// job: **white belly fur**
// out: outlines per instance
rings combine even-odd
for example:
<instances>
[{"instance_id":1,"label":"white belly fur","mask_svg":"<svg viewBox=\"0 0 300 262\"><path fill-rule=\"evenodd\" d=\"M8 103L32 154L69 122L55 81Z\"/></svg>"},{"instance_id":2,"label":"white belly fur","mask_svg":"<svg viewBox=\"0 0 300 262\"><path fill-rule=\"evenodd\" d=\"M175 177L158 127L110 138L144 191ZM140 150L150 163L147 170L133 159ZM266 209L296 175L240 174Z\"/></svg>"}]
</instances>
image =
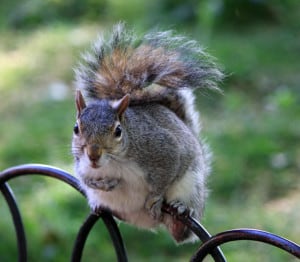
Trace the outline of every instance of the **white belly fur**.
<instances>
[{"instance_id":1,"label":"white belly fur","mask_svg":"<svg viewBox=\"0 0 300 262\"><path fill-rule=\"evenodd\" d=\"M80 179L87 176L97 178L105 178L103 177L118 178L122 180L113 190L107 192L105 191L93 189L87 186L82 182L81 184L87 195L88 201L91 208L94 209L98 207L106 207L115 212L125 220L130 223L143 228L148 228L155 227L159 222L152 219L148 211L144 207L146 198L150 192L150 189L145 180L145 175L142 170L134 162L126 161L114 161L114 164L106 165L98 169L91 168L87 165L79 165L77 172ZM197 194L195 185L204 185L203 177L196 171L188 170L184 176L173 184L168 190L165 195L167 203L173 200L179 200L184 202L189 205L192 198Z\"/></svg>"},{"instance_id":2,"label":"white belly fur","mask_svg":"<svg viewBox=\"0 0 300 262\"><path fill-rule=\"evenodd\" d=\"M96 190L88 187L82 182L82 186L86 193L90 207L94 209L100 206L103 207L107 207L111 210L116 212L124 219L128 222L144 228L153 227L159 223L153 220L145 209L144 206L146 198L150 191L144 179L145 175L143 172L135 163L127 161L128 162L114 162L114 165L104 166L99 169L94 169L86 166L79 169L79 179L86 176L95 177L102 177L120 178L121 180L120 184L115 187L112 191L108 191ZM88 172L81 173L80 170L88 170Z\"/></svg>"}]
</instances>

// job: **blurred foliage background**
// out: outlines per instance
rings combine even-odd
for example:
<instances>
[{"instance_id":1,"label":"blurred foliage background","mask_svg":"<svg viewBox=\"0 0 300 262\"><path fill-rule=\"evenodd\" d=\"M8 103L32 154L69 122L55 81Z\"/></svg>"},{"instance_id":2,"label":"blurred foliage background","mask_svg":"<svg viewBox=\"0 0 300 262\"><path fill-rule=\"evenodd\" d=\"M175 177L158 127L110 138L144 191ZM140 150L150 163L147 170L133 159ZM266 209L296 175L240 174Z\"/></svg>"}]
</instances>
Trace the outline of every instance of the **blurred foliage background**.
<instances>
[{"instance_id":1,"label":"blurred foliage background","mask_svg":"<svg viewBox=\"0 0 300 262\"><path fill-rule=\"evenodd\" d=\"M296 0L243 0L155 0L149 1L127 0L23 0L1 0L0 8L0 168L4 169L14 165L32 162L54 165L72 172L72 158L70 152L70 143L75 114L73 95L73 70L82 52L88 47L98 32L121 20L126 22L140 32L156 27L163 29L172 29L198 40L221 64L227 76L221 87L224 91L223 95L206 91L197 92L197 104L203 119L203 132L214 153L213 171L209 183L211 193L202 223L213 234L230 228L253 227L270 231L300 243L300 175L300 29L300 2ZM89 211L85 200L65 185L47 178L23 177L10 182L24 215L29 247L29 261L68 261L74 238L81 224ZM163 229L155 234L120 224L129 255L130 261L187 261L200 243L179 246L175 245ZM243 242L224 245L223 249L229 261L296 261L292 257L271 247L255 243ZM108 236L102 224L98 223L88 240L84 256L86 261L114 261L114 254ZM17 257L15 239L11 218L5 201L0 197L0 261L15 261Z\"/></svg>"}]
</instances>

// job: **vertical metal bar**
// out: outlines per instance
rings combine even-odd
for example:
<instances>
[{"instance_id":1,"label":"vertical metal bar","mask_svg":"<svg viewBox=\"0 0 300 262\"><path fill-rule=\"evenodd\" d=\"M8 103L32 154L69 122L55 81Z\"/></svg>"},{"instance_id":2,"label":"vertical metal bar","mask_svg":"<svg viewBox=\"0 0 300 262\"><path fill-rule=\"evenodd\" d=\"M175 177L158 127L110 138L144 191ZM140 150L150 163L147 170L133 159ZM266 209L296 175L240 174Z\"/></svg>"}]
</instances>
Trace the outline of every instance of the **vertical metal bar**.
<instances>
[{"instance_id":1,"label":"vertical metal bar","mask_svg":"<svg viewBox=\"0 0 300 262\"><path fill-rule=\"evenodd\" d=\"M95 223L96 223L99 218L100 217L90 214L85 221L81 227L77 235L76 240L74 244L72 254L71 261L74 262L80 262L82 257L84 246L86 242L88 236Z\"/></svg>"},{"instance_id":2,"label":"vertical metal bar","mask_svg":"<svg viewBox=\"0 0 300 262\"><path fill-rule=\"evenodd\" d=\"M27 260L27 245L24 227L23 225L22 218L15 199L13 192L7 183L2 183L4 184L0 184L0 189L9 207L11 215L12 215L14 226L16 234L18 250L18 261L21 262L26 262Z\"/></svg>"},{"instance_id":3,"label":"vertical metal bar","mask_svg":"<svg viewBox=\"0 0 300 262\"><path fill-rule=\"evenodd\" d=\"M109 212L105 211L102 214L101 212L101 216L110 234L110 236L113 242L118 261L119 262L126 262L128 261L127 254L123 241L123 240L118 227L115 221L115 220Z\"/></svg>"},{"instance_id":4,"label":"vertical metal bar","mask_svg":"<svg viewBox=\"0 0 300 262\"><path fill-rule=\"evenodd\" d=\"M104 210L97 214L90 214L86 220L81 227L78 233L73 249L71 260L73 262L80 262L82 257L84 246L86 242L88 236L91 230L100 217L102 218L111 237L115 250L117 257L118 262L128 262L126 250L124 246L122 238L116 223L109 211Z\"/></svg>"}]
</instances>

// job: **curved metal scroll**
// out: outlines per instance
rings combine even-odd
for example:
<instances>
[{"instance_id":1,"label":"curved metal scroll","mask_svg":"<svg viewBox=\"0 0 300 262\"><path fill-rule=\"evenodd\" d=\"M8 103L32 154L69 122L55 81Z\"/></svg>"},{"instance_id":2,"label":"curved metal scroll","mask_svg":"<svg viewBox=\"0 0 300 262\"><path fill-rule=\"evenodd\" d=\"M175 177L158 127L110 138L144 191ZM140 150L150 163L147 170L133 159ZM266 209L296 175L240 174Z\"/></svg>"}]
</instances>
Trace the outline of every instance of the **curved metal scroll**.
<instances>
[{"instance_id":1,"label":"curved metal scroll","mask_svg":"<svg viewBox=\"0 0 300 262\"><path fill-rule=\"evenodd\" d=\"M192 261L201 261L215 248L225 243L240 240L249 240L266 243L270 245L274 246L285 251L298 258L300 258L300 246L293 242L284 238L265 231L253 229L241 228L243 229L235 229L223 232L216 235L210 238L209 240L202 244L197 253L192 257Z\"/></svg>"},{"instance_id":2,"label":"curved metal scroll","mask_svg":"<svg viewBox=\"0 0 300 262\"><path fill-rule=\"evenodd\" d=\"M202 243L204 243L209 240L211 236L208 232L201 224L188 214L178 215L175 214L171 207L167 205L163 205L163 206L162 210L167 213L172 214L170 215L174 216L189 228L191 229L196 236L200 239ZM209 252L213 258L215 262L226 262L226 260L220 248L216 246L209 250Z\"/></svg>"},{"instance_id":3,"label":"curved metal scroll","mask_svg":"<svg viewBox=\"0 0 300 262\"><path fill-rule=\"evenodd\" d=\"M202 261L210 253L216 262L227 262L219 246L228 242L240 240L252 240L266 243L277 247L288 252L298 258L300 258L300 246L288 240L276 235L263 231L252 229L236 229L220 233L212 237L201 224L187 214L181 215L176 214L168 205L164 205L162 210L174 216L193 231L203 243L198 250L193 256L191 262ZM80 188L78 180L63 170L54 167L43 165L32 164L13 167L0 173L0 189L9 207L13 220L17 238L18 250L18 261L27 262L27 248L25 232L21 215L12 191L6 181L24 175L42 175L51 177L62 181L71 186L85 196L84 192ZM118 227L111 213L107 210L103 210L98 214L90 214L81 227L77 235L73 248L71 262L81 261L84 247L86 240L91 230L100 217L104 222L113 242L118 262L128 262L127 253Z\"/></svg>"},{"instance_id":4,"label":"curved metal scroll","mask_svg":"<svg viewBox=\"0 0 300 262\"><path fill-rule=\"evenodd\" d=\"M22 219L11 189L6 182L11 179L15 178L22 175L43 175L58 179L73 187L83 195L84 193L80 187L77 179L61 169L45 165L31 164L29 165L23 165L10 168L0 173L0 189L3 194L10 209L13 219L17 238L19 261L26 262L27 260L27 249L25 232ZM81 259L85 242L90 231L97 220L101 217L106 225L114 245L115 251L119 262L126 262L128 261L125 247L121 235L113 217L108 211L104 210L101 214L90 214L89 216L82 226L77 236L72 254L72 261L80 261Z\"/></svg>"}]
</instances>

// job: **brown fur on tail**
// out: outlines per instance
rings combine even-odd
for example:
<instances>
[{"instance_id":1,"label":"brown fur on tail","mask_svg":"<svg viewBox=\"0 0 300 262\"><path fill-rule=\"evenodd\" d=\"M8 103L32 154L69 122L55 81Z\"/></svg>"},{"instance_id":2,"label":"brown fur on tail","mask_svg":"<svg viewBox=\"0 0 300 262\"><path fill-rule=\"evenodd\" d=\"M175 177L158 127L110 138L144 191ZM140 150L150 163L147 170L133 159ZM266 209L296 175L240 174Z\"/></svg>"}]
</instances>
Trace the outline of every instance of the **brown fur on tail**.
<instances>
[{"instance_id":1,"label":"brown fur on tail","mask_svg":"<svg viewBox=\"0 0 300 262\"><path fill-rule=\"evenodd\" d=\"M190 40L185 37L174 35L172 31L150 33L140 37L127 29L124 24L120 23L115 26L110 36L106 37L101 35L92 47L92 52L86 53L83 57L83 63L75 70L76 74L77 89L81 91L87 100L102 99L119 99L128 93L130 96L130 105L139 104L144 104L148 102L156 102L164 105L171 109L185 122L189 122L192 117L188 115L193 113L194 109L188 109L190 103L187 101L194 97L178 90L192 90L196 88L217 88L217 84L222 78L222 74L210 56L204 52L202 48L194 41Z\"/></svg>"}]
</instances>

